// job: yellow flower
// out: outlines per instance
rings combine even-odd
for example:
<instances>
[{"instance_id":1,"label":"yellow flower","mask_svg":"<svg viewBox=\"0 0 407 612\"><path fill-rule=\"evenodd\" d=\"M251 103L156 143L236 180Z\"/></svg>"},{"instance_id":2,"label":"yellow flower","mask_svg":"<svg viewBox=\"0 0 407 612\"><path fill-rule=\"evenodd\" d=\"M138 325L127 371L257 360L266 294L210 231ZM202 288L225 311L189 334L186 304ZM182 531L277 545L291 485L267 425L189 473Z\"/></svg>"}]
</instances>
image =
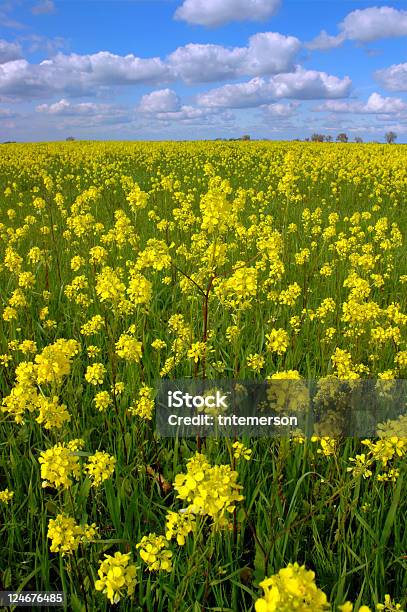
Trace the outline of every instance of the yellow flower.
<instances>
[{"instance_id":1,"label":"yellow flower","mask_svg":"<svg viewBox=\"0 0 407 612\"><path fill-rule=\"evenodd\" d=\"M154 407L154 401L153 396L154 390L150 387L144 384L143 384L140 389L138 394L138 398L133 405L129 407L129 412L142 418L149 420L151 420Z\"/></svg>"},{"instance_id":2,"label":"yellow flower","mask_svg":"<svg viewBox=\"0 0 407 612\"><path fill-rule=\"evenodd\" d=\"M170 572L172 569L172 561L171 563L172 552L168 549L166 539L164 536L159 536L151 532L148 536L144 536L136 546L136 548L140 549L140 556L147 565L148 571L158 571L162 570Z\"/></svg>"},{"instance_id":3,"label":"yellow flower","mask_svg":"<svg viewBox=\"0 0 407 612\"><path fill-rule=\"evenodd\" d=\"M292 564L290 563L287 567L282 569L275 575L260 582L260 586L264 591L264 595L254 603L256 612L292 612L296 610L303 612L323 612L330 609L325 593L316 586L314 572L305 569L305 566L300 566L296 563Z\"/></svg>"},{"instance_id":4,"label":"yellow flower","mask_svg":"<svg viewBox=\"0 0 407 612\"><path fill-rule=\"evenodd\" d=\"M47 486L69 488L72 484L72 478L78 479L80 474L79 457L74 454L83 444L83 440L73 440L67 444L63 443L58 443L54 446L40 454L39 461L41 468L41 477L43 480L43 487Z\"/></svg>"},{"instance_id":5,"label":"yellow flower","mask_svg":"<svg viewBox=\"0 0 407 612\"><path fill-rule=\"evenodd\" d=\"M267 343L266 348L269 352L275 352L280 355L286 352L289 344L289 337L287 332L283 329L274 329L268 334L266 334Z\"/></svg>"},{"instance_id":6,"label":"yellow flower","mask_svg":"<svg viewBox=\"0 0 407 612\"><path fill-rule=\"evenodd\" d=\"M139 362L142 356L142 343L136 340L135 338L128 334L122 334L119 339L116 343L116 352L118 356L128 361L135 362Z\"/></svg>"},{"instance_id":7,"label":"yellow flower","mask_svg":"<svg viewBox=\"0 0 407 612\"><path fill-rule=\"evenodd\" d=\"M0 492L0 502L5 503L3 504L8 504L14 496L14 492L8 490L10 489L7 488L1 491Z\"/></svg>"},{"instance_id":8,"label":"yellow flower","mask_svg":"<svg viewBox=\"0 0 407 612\"><path fill-rule=\"evenodd\" d=\"M93 385L103 384L105 373L106 375L106 370L105 366L101 363L95 363L88 366L85 374L85 378L87 382Z\"/></svg>"},{"instance_id":9,"label":"yellow flower","mask_svg":"<svg viewBox=\"0 0 407 612\"><path fill-rule=\"evenodd\" d=\"M114 471L116 460L116 458L103 451L97 451L95 454L90 456L87 463L84 467L84 470L90 478L92 487L98 487L102 482L111 477Z\"/></svg>"},{"instance_id":10,"label":"yellow flower","mask_svg":"<svg viewBox=\"0 0 407 612\"><path fill-rule=\"evenodd\" d=\"M231 470L230 465L219 465L211 466L203 454L197 453L187 463L187 472L175 476L174 488L178 493L178 498L189 502L188 511L196 514L207 515L220 523L224 522L226 513L233 512L236 502L243 500L243 496L239 492L242 487L237 484L238 473Z\"/></svg>"},{"instance_id":11,"label":"yellow flower","mask_svg":"<svg viewBox=\"0 0 407 612\"><path fill-rule=\"evenodd\" d=\"M111 604L117 604L123 596L131 596L134 592L136 584L136 577L137 569L135 565L130 563L131 557L131 553L123 554L117 551L113 556L104 554L105 559L99 562L99 566L98 573L99 579L95 581L95 589L102 592L109 600Z\"/></svg>"},{"instance_id":12,"label":"yellow flower","mask_svg":"<svg viewBox=\"0 0 407 612\"><path fill-rule=\"evenodd\" d=\"M166 539L169 540L176 538L178 546L183 546L186 541L186 536L193 531L196 523L196 517L191 513L185 512L183 513L168 511L166 519Z\"/></svg>"},{"instance_id":13,"label":"yellow flower","mask_svg":"<svg viewBox=\"0 0 407 612\"><path fill-rule=\"evenodd\" d=\"M252 449L247 448L244 444L237 441L233 443L232 447L234 450L233 454L234 458L238 459L242 457L246 460L248 461L251 459Z\"/></svg>"},{"instance_id":14,"label":"yellow flower","mask_svg":"<svg viewBox=\"0 0 407 612\"><path fill-rule=\"evenodd\" d=\"M52 540L50 548L50 552L59 552L63 556L75 552L81 543L85 543L97 537L97 530L95 522L90 526L86 524L82 526L78 525L73 518L62 514L58 514L55 519L50 519L48 526L48 538Z\"/></svg>"}]
</instances>

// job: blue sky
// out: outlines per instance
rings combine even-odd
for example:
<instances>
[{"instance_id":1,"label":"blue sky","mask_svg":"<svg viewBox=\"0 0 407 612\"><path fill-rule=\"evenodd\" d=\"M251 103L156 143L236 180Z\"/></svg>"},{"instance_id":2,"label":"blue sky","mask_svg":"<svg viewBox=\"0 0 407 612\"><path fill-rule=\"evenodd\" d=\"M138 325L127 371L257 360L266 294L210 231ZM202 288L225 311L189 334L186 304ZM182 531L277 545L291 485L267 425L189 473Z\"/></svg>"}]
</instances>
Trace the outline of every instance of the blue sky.
<instances>
[{"instance_id":1,"label":"blue sky","mask_svg":"<svg viewBox=\"0 0 407 612\"><path fill-rule=\"evenodd\" d=\"M7 0L0 3L0 140L62 140L71 135L79 139L163 139L232 138L247 133L254 138L287 139L309 137L314 131L335 137L340 132L346 132L350 139L383 140L386 131L397 132L399 142L407 142L407 2L363 2L327 0Z\"/></svg>"}]
</instances>

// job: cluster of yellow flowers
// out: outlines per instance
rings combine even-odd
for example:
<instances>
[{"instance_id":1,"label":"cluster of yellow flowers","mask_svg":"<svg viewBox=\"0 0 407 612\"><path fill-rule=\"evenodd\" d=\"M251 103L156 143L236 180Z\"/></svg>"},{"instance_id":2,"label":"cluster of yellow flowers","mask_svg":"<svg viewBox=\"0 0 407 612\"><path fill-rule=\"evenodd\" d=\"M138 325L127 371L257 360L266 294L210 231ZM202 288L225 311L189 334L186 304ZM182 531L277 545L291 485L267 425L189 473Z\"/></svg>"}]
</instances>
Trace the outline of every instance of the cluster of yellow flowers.
<instances>
[{"instance_id":1,"label":"cluster of yellow flowers","mask_svg":"<svg viewBox=\"0 0 407 612\"><path fill-rule=\"evenodd\" d=\"M220 525L228 523L227 514L232 513L238 502L244 499L240 491L243 487L237 484L238 473L232 470L229 465L211 465L203 454L197 453L187 463L187 472L176 475L174 483L174 487L178 494L177 498L190 502L186 510L194 514L207 515L213 519L214 523Z\"/></svg>"},{"instance_id":2,"label":"cluster of yellow flowers","mask_svg":"<svg viewBox=\"0 0 407 612\"><path fill-rule=\"evenodd\" d=\"M85 543L94 540L97 536L97 528L95 522L91 525L78 525L73 518L62 514L58 514L55 519L50 519L48 526L48 538L52 540L50 548L50 552L59 552L62 556L76 551L81 543Z\"/></svg>"},{"instance_id":3,"label":"cluster of yellow flowers","mask_svg":"<svg viewBox=\"0 0 407 612\"><path fill-rule=\"evenodd\" d=\"M334 609L329 603L326 594L315 584L315 573L296 563L290 563L287 567L280 569L278 573L273 576L262 581L259 586L264 590L264 595L255 601L255 612L322 612ZM393 601L387 593L384 602L376 605L376 611L403 612L401 605ZM353 604L348 601L337 608L342 612L353 612L354 608ZM358 612L373 612L369 606L363 605L358 607Z\"/></svg>"},{"instance_id":4,"label":"cluster of yellow flowers","mask_svg":"<svg viewBox=\"0 0 407 612\"><path fill-rule=\"evenodd\" d=\"M154 390L150 387L144 384L143 384L139 390L138 397L134 404L128 408L130 413L138 416L145 419L150 420L152 419L152 415L154 408L154 401L153 396Z\"/></svg>"},{"instance_id":5,"label":"cluster of yellow flowers","mask_svg":"<svg viewBox=\"0 0 407 612\"><path fill-rule=\"evenodd\" d=\"M137 569L135 565L131 563L131 553L123 554L117 551L114 556L106 555L104 560L100 562L100 566L98 570L99 579L95 583L96 590L103 592L112 604L117 604L124 595L131 596L134 592L136 585L136 577Z\"/></svg>"},{"instance_id":6,"label":"cluster of yellow flowers","mask_svg":"<svg viewBox=\"0 0 407 612\"><path fill-rule=\"evenodd\" d=\"M391 462L397 459L401 459L407 455L407 438L396 436L386 437L375 441L368 439L361 441L368 449L368 453L362 453L348 459L354 465L346 470L350 472L355 476L362 476L365 478L372 476L374 466L378 464L383 469L375 475L378 481L397 481L399 474L399 469L396 467L391 467Z\"/></svg>"},{"instance_id":7,"label":"cluster of yellow flowers","mask_svg":"<svg viewBox=\"0 0 407 612\"><path fill-rule=\"evenodd\" d=\"M76 451L80 450L85 444L84 440L80 439L76 439L66 443L58 443L40 454L39 461L41 468L41 477L43 481L42 485L44 488L48 486L57 488L61 487L66 489L73 485L73 479L79 479L81 474L80 455ZM97 451L95 454L88 457L88 461L83 468L85 473L89 476L92 486L97 487L105 480L112 476L116 462L114 457L103 451Z\"/></svg>"},{"instance_id":8,"label":"cluster of yellow flowers","mask_svg":"<svg viewBox=\"0 0 407 612\"><path fill-rule=\"evenodd\" d=\"M162 570L167 571L171 571L172 567L171 558L173 553L168 548L166 538L162 536L151 533L147 536L144 536L136 546L136 548L140 549L140 556L147 566L150 571L158 571Z\"/></svg>"},{"instance_id":9,"label":"cluster of yellow flowers","mask_svg":"<svg viewBox=\"0 0 407 612\"><path fill-rule=\"evenodd\" d=\"M3 398L1 410L6 413L13 415L15 422L23 424L26 412L31 412L38 410L37 422L43 424L46 429L61 428L64 422L69 422L71 417L65 404L59 405L59 397L55 395L48 397L38 391L40 386L50 386L52 392L57 391L64 379L70 372L72 359L79 351L79 343L75 340L69 340L59 339L54 343L45 347L35 358L34 362L30 361L21 361L15 369L16 382L9 395Z\"/></svg>"},{"instance_id":10,"label":"cluster of yellow flowers","mask_svg":"<svg viewBox=\"0 0 407 612\"><path fill-rule=\"evenodd\" d=\"M14 492L11 491L7 488L1 491L0 492L0 502L7 504L11 501L14 495Z\"/></svg>"},{"instance_id":11,"label":"cluster of yellow flowers","mask_svg":"<svg viewBox=\"0 0 407 612\"><path fill-rule=\"evenodd\" d=\"M293 563L282 569L274 576L265 579L260 584L264 591L264 596L256 601L255 606L256 612L292 612L295 610L299 612L322 612L330 609L326 594L318 588L315 583L315 573L296 563Z\"/></svg>"}]
</instances>

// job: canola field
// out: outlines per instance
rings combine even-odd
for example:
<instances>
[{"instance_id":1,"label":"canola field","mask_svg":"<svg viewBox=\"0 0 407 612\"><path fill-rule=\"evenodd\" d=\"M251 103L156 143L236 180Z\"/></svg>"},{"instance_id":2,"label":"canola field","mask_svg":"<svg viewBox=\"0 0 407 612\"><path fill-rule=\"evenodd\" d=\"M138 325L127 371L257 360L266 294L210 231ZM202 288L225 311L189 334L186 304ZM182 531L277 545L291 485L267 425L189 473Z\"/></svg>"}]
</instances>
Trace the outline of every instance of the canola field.
<instances>
[{"instance_id":1,"label":"canola field","mask_svg":"<svg viewBox=\"0 0 407 612\"><path fill-rule=\"evenodd\" d=\"M0 591L64 591L66 610L91 612L109 610L204 612L357 612L407 610L407 419L404 405L398 419L381 424L374 439L341 436L341 390L366 378L386 382L407 378L407 151L406 146L267 142L135 143L72 142L3 145L0 152ZM311 439L298 435L276 439L161 438L155 430L155 397L159 380L189 379L286 380L317 379L328 426L319 428Z\"/></svg>"}]
</instances>

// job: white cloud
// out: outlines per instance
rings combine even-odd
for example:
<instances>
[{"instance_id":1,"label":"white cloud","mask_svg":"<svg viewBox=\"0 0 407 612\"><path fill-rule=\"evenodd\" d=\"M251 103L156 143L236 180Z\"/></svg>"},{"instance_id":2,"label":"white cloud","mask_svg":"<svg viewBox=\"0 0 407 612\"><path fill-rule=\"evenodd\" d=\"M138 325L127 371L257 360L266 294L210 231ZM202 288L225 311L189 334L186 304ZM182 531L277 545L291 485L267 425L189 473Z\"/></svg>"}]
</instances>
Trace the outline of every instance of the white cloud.
<instances>
[{"instance_id":1,"label":"white cloud","mask_svg":"<svg viewBox=\"0 0 407 612\"><path fill-rule=\"evenodd\" d=\"M21 48L19 44L15 43L11 43L4 40L0 39L0 65L21 58Z\"/></svg>"},{"instance_id":2,"label":"white cloud","mask_svg":"<svg viewBox=\"0 0 407 612\"><path fill-rule=\"evenodd\" d=\"M280 103L274 103L260 107L266 116L280 118L286 118L291 117L297 113L298 108L301 104L298 102L289 102L288 104Z\"/></svg>"},{"instance_id":3,"label":"white cloud","mask_svg":"<svg viewBox=\"0 0 407 612\"><path fill-rule=\"evenodd\" d=\"M111 105L105 104L98 104L91 102L86 102L74 104L65 99L61 99L60 101L52 104L43 104L36 107L37 112L45 113L50 115L67 116L84 116L93 115L101 113L111 113L116 111L117 109Z\"/></svg>"},{"instance_id":4,"label":"white cloud","mask_svg":"<svg viewBox=\"0 0 407 612\"><path fill-rule=\"evenodd\" d=\"M64 98L57 102L50 104L43 104L36 107L36 111L41 114L47 116L47 123L59 131L74 128L84 128L86 129L103 126L126 125L130 124L134 118L133 113L128 109L122 107L109 104L99 104L91 102L74 103Z\"/></svg>"},{"instance_id":5,"label":"white cloud","mask_svg":"<svg viewBox=\"0 0 407 612\"><path fill-rule=\"evenodd\" d=\"M15 112L8 108L0 108L0 118L8 118L13 117L17 114Z\"/></svg>"},{"instance_id":6,"label":"white cloud","mask_svg":"<svg viewBox=\"0 0 407 612\"><path fill-rule=\"evenodd\" d=\"M240 75L256 76L274 74L281 72L288 72L294 68L293 61L300 49L301 45L300 41L296 38L291 36L285 36L278 33L270 32L256 34L250 37L244 61L240 70Z\"/></svg>"},{"instance_id":7,"label":"white cloud","mask_svg":"<svg viewBox=\"0 0 407 612\"><path fill-rule=\"evenodd\" d=\"M124 56L119 56L106 51L101 51L91 55L81 55L75 54L65 55L60 53L53 58L40 63L38 67L48 70L68 75L79 82L87 80L89 84L104 85L134 84L142 82L152 82L166 78L168 70L160 58L141 59L131 54Z\"/></svg>"},{"instance_id":8,"label":"white cloud","mask_svg":"<svg viewBox=\"0 0 407 612\"><path fill-rule=\"evenodd\" d=\"M300 49L301 43L297 38L273 32L257 33L250 37L248 45L244 47L227 48L221 45L207 44L190 44L180 47L168 56L168 64L176 77L180 78L187 82L205 82L216 81L243 76L258 76L290 71L293 67L293 61Z\"/></svg>"},{"instance_id":9,"label":"white cloud","mask_svg":"<svg viewBox=\"0 0 407 612\"><path fill-rule=\"evenodd\" d=\"M407 10L398 10L392 7L382 6L356 10L349 13L339 25L340 33L336 36L331 36L324 30L315 38L310 42L306 44L306 47L312 50L327 50L335 47L339 47L345 40L351 40L366 43L381 39L399 37L407 35Z\"/></svg>"},{"instance_id":10,"label":"white cloud","mask_svg":"<svg viewBox=\"0 0 407 612\"><path fill-rule=\"evenodd\" d=\"M233 120L234 116L228 112L220 112L219 109L211 108L198 108L188 105L182 105L178 111L157 113L155 118L160 121L181 123L190 125L197 124L215 124L222 123Z\"/></svg>"},{"instance_id":11,"label":"white cloud","mask_svg":"<svg viewBox=\"0 0 407 612\"><path fill-rule=\"evenodd\" d=\"M281 72L288 72L294 69L293 62L302 45L297 38L272 32L265 32L251 36L246 47L229 48L219 45L190 44L178 48L165 59L157 57L143 59L132 55L121 56L105 51L87 55L57 53L56 55L37 64L31 64L24 59L19 59L20 53L18 45L1 41L0 46L0 59L4 57L4 63L0 67L0 95L13 99L51 98L56 95L67 96L96 95L116 86L144 84L164 84L180 79L187 83L204 82L214 82L227 79L274 74ZM37 39L31 37L29 42L36 45L45 43L41 38ZM65 42L58 39L49 49Z\"/></svg>"},{"instance_id":12,"label":"white cloud","mask_svg":"<svg viewBox=\"0 0 407 612\"><path fill-rule=\"evenodd\" d=\"M351 86L351 81L349 77L339 78L326 73L297 67L296 71L291 73L278 74L267 79L257 77L245 83L229 84L212 90L198 96L199 104L206 107L219 107L242 108L254 107L269 103L281 98L289 98L301 100L310 99L339 98L347 96Z\"/></svg>"},{"instance_id":13,"label":"white cloud","mask_svg":"<svg viewBox=\"0 0 407 612\"><path fill-rule=\"evenodd\" d=\"M344 41L344 36L341 34L334 36L329 35L325 30L322 30L319 35L310 42L305 45L308 49L313 50L327 50L341 46Z\"/></svg>"},{"instance_id":14,"label":"white cloud","mask_svg":"<svg viewBox=\"0 0 407 612\"><path fill-rule=\"evenodd\" d=\"M329 100L323 104L317 106L312 109L313 111L318 112L346 113L352 113L360 111L362 107L362 103L353 101Z\"/></svg>"},{"instance_id":15,"label":"white cloud","mask_svg":"<svg viewBox=\"0 0 407 612\"><path fill-rule=\"evenodd\" d=\"M31 12L35 15L47 14L55 12L55 6L53 0L41 0L32 8Z\"/></svg>"},{"instance_id":16,"label":"white cloud","mask_svg":"<svg viewBox=\"0 0 407 612\"><path fill-rule=\"evenodd\" d=\"M348 14L339 26L344 36L348 39L363 42L369 42L380 39L397 37L407 35L407 11L403 10L398 10L391 7L384 6L382 7L371 7L364 9L354 11Z\"/></svg>"},{"instance_id":17,"label":"white cloud","mask_svg":"<svg viewBox=\"0 0 407 612\"><path fill-rule=\"evenodd\" d=\"M383 87L391 91L407 91L407 63L403 63L401 64L394 64L389 67L388 68L376 71L375 78L381 83Z\"/></svg>"},{"instance_id":18,"label":"white cloud","mask_svg":"<svg viewBox=\"0 0 407 612\"><path fill-rule=\"evenodd\" d=\"M168 56L168 62L174 74L189 83L196 82L205 82L216 81L235 77L238 70L244 60L246 52L245 48L238 48L228 49L220 45L208 44L189 44L180 47Z\"/></svg>"},{"instance_id":19,"label":"white cloud","mask_svg":"<svg viewBox=\"0 0 407 612\"><path fill-rule=\"evenodd\" d=\"M143 96L137 108L138 111L144 113L163 113L180 111L180 99L174 91L167 88L168 89L157 90Z\"/></svg>"},{"instance_id":20,"label":"white cloud","mask_svg":"<svg viewBox=\"0 0 407 612\"><path fill-rule=\"evenodd\" d=\"M184 0L183 4L175 11L175 18L193 24L208 26L220 26L232 21L255 21L268 19L276 12L280 4L280 0Z\"/></svg>"},{"instance_id":21,"label":"white cloud","mask_svg":"<svg viewBox=\"0 0 407 612\"><path fill-rule=\"evenodd\" d=\"M330 100L322 105L315 108L316 111L325 111L341 113L374 114L389 114L400 113L407 110L407 105L401 98L383 97L380 94L375 92L370 95L366 103L355 101L345 102L347 101L336 101Z\"/></svg>"},{"instance_id":22,"label":"white cloud","mask_svg":"<svg viewBox=\"0 0 407 612\"><path fill-rule=\"evenodd\" d=\"M41 35L35 34L29 34L24 36L20 36L19 39L26 47L30 53L35 53L39 51L45 51L49 57L56 54L61 48L67 47L68 43L64 38L60 37L49 38Z\"/></svg>"},{"instance_id":23,"label":"white cloud","mask_svg":"<svg viewBox=\"0 0 407 612\"><path fill-rule=\"evenodd\" d=\"M255 107L269 102L274 98L271 83L262 78L256 77L248 82L236 84L228 84L199 95L198 100L199 104L206 107L225 107L236 108Z\"/></svg>"},{"instance_id":24,"label":"white cloud","mask_svg":"<svg viewBox=\"0 0 407 612\"><path fill-rule=\"evenodd\" d=\"M407 110L407 105L401 98L383 97L377 93L372 93L368 99L364 111L370 113L395 113Z\"/></svg>"},{"instance_id":25,"label":"white cloud","mask_svg":"<svg viewBox=\"0 0 407 612\"><path fill-rule=\"evenodd\" d=\"M217 123L222 120L227 122L235 118L229 111L212 107L210 108L196 107L189 105L181 105L180 97L172 90L167 88L162 90L156 90L143 96L136 107L137 117L141 113L145 122L161 122L167 125L174 123L182 123L188 125L198 124L200 125Z\"/></svg>"},{"instance_id":26,"label":"white cloud","mask_svg":"<svg viewBox=\"0 0 407 612\"><path fill-rule=\"evenodd\" d=\"M30 64L24 59L8 62L0 66L0 95L7 96L11 98L26 98L51 97L56 94L63 94L72 96L93 95L110 87L120 85L132 85L165 81L169 75L168 69L159 58L141 59L133 55L121 56L102 51L92 55L59 54L38 64Z\"/></svg>"}]
</instances>

